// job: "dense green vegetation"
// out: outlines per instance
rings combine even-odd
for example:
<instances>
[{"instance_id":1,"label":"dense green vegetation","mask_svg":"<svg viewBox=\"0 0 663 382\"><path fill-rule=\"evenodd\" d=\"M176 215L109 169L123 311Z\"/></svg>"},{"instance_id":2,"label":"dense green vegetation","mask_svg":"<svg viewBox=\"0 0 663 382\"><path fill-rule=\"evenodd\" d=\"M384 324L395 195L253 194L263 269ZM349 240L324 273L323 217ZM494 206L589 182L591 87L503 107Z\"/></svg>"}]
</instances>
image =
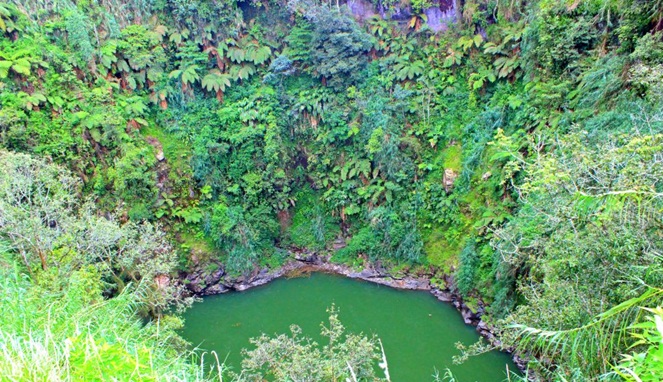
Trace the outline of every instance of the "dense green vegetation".
<instances>
[{"instance_id":1,"label":"dense green vegetation","mask_svg":"<svg viewBox=\"0 0 663 382\"><path fill-rule=\"evenodd\" d=\"M389 16L410 8L412 16L399 22L377 16L356 22L341 5L311 0L230 1L130 0L11 0L0 3L0 239L4 243L2 315L16 318L0 327L0 349L10 355L0 374L21 376L34 371L29 360L43 350L52 357L41 375L73 378L58 357L78 357L81 367L98 367L81 347L88 341L128 364L149 359L149 368L134 367L143 377L195 372L182 357L172 363L170 353L183 349L172 334L176 319L165 314L171 304L186 305L176 273L215 262L234 275L281 264L292 248L326 249L339 237L348 242L332 260L358 265L370 260L411 274L454 275L460 292L471 305L485 305L486 317L501 330L505 346L514 346L530 358L530 368L543 380L661 380L661 297L663 290L661 199L663 192L663 2L659 0L608 0L454 1L456 22L446 31L434 33L426 26L426 9L437 2L372 2ZM110 309L121 311L111 322L99 320ZM73 312L80 312L80 325L66 321ZM15 305L17 290L29 295ZM157 324L137 325L139 316ZM45 306L57 307L47 319Z\"/></svg>"},{"instance_id":2,"label":"dense green vegetation","mask_svg":"<svg viewBox=\"0 0 663 382\"><path fill-rule=\"evenodd\" d=\"M162 233L149 223L120 225L115 219L99 216L91 204L79 205L76 200L80 195L76 193L78 182L66 169L24 155L0 151L0 231L6 240L0 241L0 276L2 293L0 299L0 343L2 380L132 380L201 379L200 373L186 354L185 345L174 332L182 325L178 317L162 315L166 309L185 307L191 300L181 295L181 287L169 281L168 275L173 271L174 255ZM156 317L155 322L146 324L140 317Z\"/></svg>"}]
</instances>

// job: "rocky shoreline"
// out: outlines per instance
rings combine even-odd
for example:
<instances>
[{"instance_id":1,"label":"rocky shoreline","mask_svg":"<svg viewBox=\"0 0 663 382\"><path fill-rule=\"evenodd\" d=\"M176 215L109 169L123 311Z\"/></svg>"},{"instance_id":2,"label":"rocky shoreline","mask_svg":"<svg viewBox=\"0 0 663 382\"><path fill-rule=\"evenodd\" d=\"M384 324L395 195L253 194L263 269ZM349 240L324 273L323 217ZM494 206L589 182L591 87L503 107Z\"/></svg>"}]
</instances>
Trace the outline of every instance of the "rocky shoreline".
<instances>
[{"instance_id":1,"label":"rocky shoreline","mask_svg":"<svg viewBox=\"0 0 663 382\"><path fill-rule=\"evenodd\" d=\"M494 332L494 328L481 319L485 311L483 305L479 303L478 307L475 312L464 302L454 285L453 278L447 274L443 279L445 288L432 285L429 277L417 277L406 275L402 277L398 277L391 274L385 269L373 265L358 271L346 265L329 263L329 256L323 256L313 253L293 253L293 259L278 269L257 269L249 275L233 277L225 273L223 267L219 265L216 270L206 270L198 269L190 273L180 273L180 278L192 294L200 297L225 293L232 291L242 291L266 284L280 277L294 277L298 275L313 272L320 272L341 275L346 277L375 283L399 289L428 291L440 301L452 304L460 313L465 323L474 326L479 334L491 344L499 348L502 344ZM512 356L514 362L522 373L526 369L527 361L510 349L506 349Z\"/></svg>"}]
</instances>

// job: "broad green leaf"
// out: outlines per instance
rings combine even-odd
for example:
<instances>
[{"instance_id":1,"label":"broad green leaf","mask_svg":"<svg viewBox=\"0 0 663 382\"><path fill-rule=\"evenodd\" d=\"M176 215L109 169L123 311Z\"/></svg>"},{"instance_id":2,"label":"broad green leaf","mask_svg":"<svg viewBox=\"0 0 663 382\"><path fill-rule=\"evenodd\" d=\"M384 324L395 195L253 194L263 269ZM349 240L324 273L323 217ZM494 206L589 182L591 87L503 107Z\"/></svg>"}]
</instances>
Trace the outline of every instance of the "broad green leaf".
<instances>
[{"instance_id":1,"label":"broad green leaf","mask_svg":"<svg viewBox=\"0 0 663 382\"><path fill-rule=\"evenodd\" d=\"M26 75L26 76L30 74L30 69L31 65L29 61L28 60L24 58L20 58L13 62L13 64L11 67L12 70L19 74Z\"/></svg>"},{"instance_id":2,"label":"broad green leaf","mask_svg":"<svg viewBox=\"0 0 663 382\"><path fill-rule=\"evenodd\" d=\"M182 82L186 84L192 84L199 80L200 78L197 72L198 66L196 65L189 65L182 73L181 78Z\"/></svg>"},{"instance_id":3,"label":"broad green leaf","mask_svg":"<svg viewBox=\"0 0 663 382\"><path fill-rule=\"evenodd\" d=\"M478 34L474 36L473 41L475 46L478 47L479 47L484 40L482 36L483 35Z\"/></svg>"},{"instance_id":4,"label":"broad green leaf","mask_svg":"<svg viewBox=\"0 0 663 382\"><path fill-rule=\"evenodd\" d=\"M225 89L231 85L230 78L229 74L221 73L218 69L214 69L204 76L202 80L202 85L206 90L211 91L225 91Z\"/></svg>"},{"instance_id":5,"label":"broad green leaf","mask_svg":"<svg viewBox=\"0 0 663 382\"><path fill-rule=\"evenodd\" d=\"M240 48L236 47L233 47L228 49L227 55L233 62L238 63L239 63L245 60L246 52L246 51Z\"/></svg>"},{"instance_id":6,"label":"broad green leaf","mask_svg":"<svg viewBox=\"0 0 663 382\"><path fill-rule=\"evenodd\" d=\"M172 34L171 34L169 38L169 41L179 45L182 41L183 37L181 33L176 32Z\"/></svg>"},{"instance_id":7,"label":"broad green leaf","mask_svg":"<svg viewBox=\"0 0 663 382\"><path fill-rule=\"evenodd\" d=\"M482 79L477 79L473 84L473 89L476 90L480 89L482 88L484 84L484 80Z\"/></svg>"},{"instance_id":8,"label":"broad green leaf","mask_svg":"<svg viewBox=\"0 0 663 382\"><path fill-rule=\"evenodd\" d=\"M0 61L0 79L3 79L7 77L8 75L9 69L12 65L12 62L10 61Z\"/></svg>"}]
</instances>

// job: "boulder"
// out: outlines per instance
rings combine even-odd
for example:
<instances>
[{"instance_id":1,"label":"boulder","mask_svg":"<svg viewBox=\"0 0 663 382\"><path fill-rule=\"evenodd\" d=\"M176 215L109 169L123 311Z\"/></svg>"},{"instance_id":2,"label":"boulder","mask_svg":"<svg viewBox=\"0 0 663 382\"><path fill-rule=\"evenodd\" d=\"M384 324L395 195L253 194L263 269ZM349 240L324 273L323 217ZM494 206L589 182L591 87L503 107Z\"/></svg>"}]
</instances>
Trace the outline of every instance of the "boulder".
<instances>
[{"instance_id":1,"label":"boulder","mask_svg":"<svg viewBox=\"0 0 663 382\"><path fill-rule=\"evenodd\" d=\"M213 295L225 293L231 290L231 289L222 284L219 283L211 286L205 289L204 294L207 295Z\"/></svg>"},{"instance_id":2,"label":"boulder","mask_svg":"<svg viewBox=\"0 0 663 382\"><path fill-rule=\"evenodd\" d=\"M375 270L373 269L363 269L360 273L356 274L351 274L356 276L353 277L363 278L365 279L368 278L373 278L382 276Z\"/></svg>"},{"instance_id":3,"label":"boulder","mask_svg":"<svg viewBox=\"0 0 663 382\"><path fill-rule=\"evenodd\" d=\"M475 321L476 317L476 316L470 309L466 308L462 309L461 310L461 314L465 323L471 325Z\"/></svg>"},{"instance_id":4,"label":"boulder","mask_svg":"<svg viewBox=\"0 0 663 382\"><path fill-rule=\"evenodd\" d=\"M155 156L157 160L157 161L161 162L165 160L165 156L161 142L156 138L154 137L146 137L146 141L152 146L154 147L155 151Z\"/></svg>"},{"instance_id":5,"label":"boulder","mask_svg":"<svg viewBox=\"0 0 663 382\"><path fill-rule=\"evenodd\" d=\"M221 268L218 269L210 273L205 276L205 284L210 285L218 283L224 275L225 271Z\"/></svg>"},{"instance_id":6,"label":"boulder","mask_svg":"<svg viewBox=\"0 0 663 382\"><path fill-rule=\"evenodd\" d=\"M454 295L449 291L436 289L432 291L432 293L439 301L446 302L450 302L454 301Z\"/></svg>"},{"instance_id":7,"label":"boulder","mask_svg":"<svg viewBox=\"0 0 663 382\"><path fill-rule=\"evenodd\" d=\"M340 237L341 238L337 238L333 243L332 246L334 250L338 250L346 247L346 243L344 238Z\"/></svg>"}]
</instances>

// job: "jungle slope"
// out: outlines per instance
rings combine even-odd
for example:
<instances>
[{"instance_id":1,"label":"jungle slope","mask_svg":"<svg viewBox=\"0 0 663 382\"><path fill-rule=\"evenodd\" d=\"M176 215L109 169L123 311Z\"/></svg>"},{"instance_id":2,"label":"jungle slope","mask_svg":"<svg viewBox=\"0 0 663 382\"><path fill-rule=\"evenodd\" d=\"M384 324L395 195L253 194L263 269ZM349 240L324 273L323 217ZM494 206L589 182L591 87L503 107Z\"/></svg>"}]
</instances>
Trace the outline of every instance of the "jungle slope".
<instances>
[{"instance_id":1,"label":"jungle slope","mask_svg":"<svg viewBox=\"0 0 663 382\"><path fill-rule=\"evenodd\" d=\"M344 263L382 262L397 272L455 274L455 284L470 305L482 299L494 324L502 328L503 342L533 356L530 366L545 380L660 379L660 329L646 319L661 314L641 309L661 305L661 146L663 122L663 4L660 0L514 1L507 4L485 0L372 4L385 15L355 21L343 8L309 1L270 2L192 1L45 2L28 0L0 4L0 142L10 163L32 161L13 157L15 151L64 166L74 175L65 202L47 203L46 213L5 189L0 217L0 233L33 285L56 284L91 265L100 274L91 284L110 302L122 295L126 283L146 280L153 292L179 271L202 265L212 273L219 263L234 275L285 262L288 248L325 249L340 237L348 243L333 259ZM174 247L125 257L122 247L135 230L156 224L164 229ZM125 233L97 255L78 243L86 237L86 215ZM433 33L425 21L432 7L454 11L448 30ZM72 198L88 197L93 205L73 205ZM60 208L79 211L72 222ZM145 315L160 318L162 305ZM3 169L4 184L16 177ZM167 245L158 237L156 247Z\"/></svg>"}]
</instances>

